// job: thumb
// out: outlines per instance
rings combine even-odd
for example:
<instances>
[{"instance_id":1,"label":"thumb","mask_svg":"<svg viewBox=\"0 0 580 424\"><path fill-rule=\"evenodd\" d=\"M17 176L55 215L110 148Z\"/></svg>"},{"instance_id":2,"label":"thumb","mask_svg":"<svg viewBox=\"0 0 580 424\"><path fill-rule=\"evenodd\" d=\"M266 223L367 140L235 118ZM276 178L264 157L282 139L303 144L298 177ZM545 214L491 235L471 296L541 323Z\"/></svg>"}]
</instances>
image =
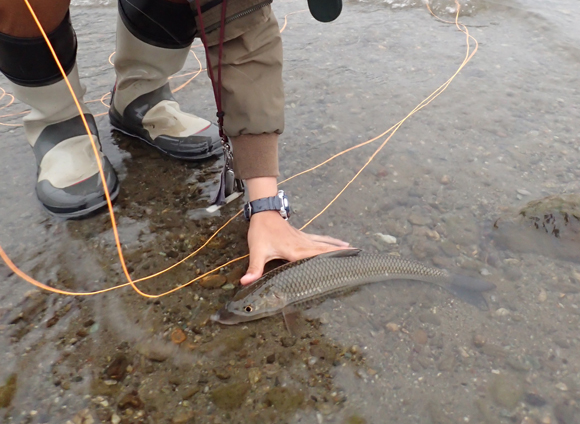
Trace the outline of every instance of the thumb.
<instances>
[{"instance_id":1,"label":"thumb","mask_svg":"<svg viewBox=\"0 0 580 424\"><path fill-rule=\"evenodd\" d=\"M263 275L264 266L266 262L265 254L260 253L255 253L250 255L250 260L248 268L246 273L240 280L241 285L248 285L252 283L258 279Z\"/></svg>"}]
</instances>

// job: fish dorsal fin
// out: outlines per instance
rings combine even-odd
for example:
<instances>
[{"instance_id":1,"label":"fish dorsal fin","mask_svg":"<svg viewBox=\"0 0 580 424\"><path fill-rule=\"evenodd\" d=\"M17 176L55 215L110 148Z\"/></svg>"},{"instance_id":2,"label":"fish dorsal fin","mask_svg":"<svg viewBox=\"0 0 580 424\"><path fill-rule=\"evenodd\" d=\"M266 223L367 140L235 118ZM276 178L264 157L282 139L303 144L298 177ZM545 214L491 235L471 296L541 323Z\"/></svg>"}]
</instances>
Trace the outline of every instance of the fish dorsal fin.
<instances>
[{"instance_id":1,"label":"fish dorsal fin","mask_svg":"<svg viewBox=\"0 0 580 424\"><path fill-rule=\"evenodd\" d=\"M361 249L351 248L353 249L345 249L324 253L316 256L316 258L335 258L346 257L357 256L361 251Z\"/></svg>"}]
</instances>

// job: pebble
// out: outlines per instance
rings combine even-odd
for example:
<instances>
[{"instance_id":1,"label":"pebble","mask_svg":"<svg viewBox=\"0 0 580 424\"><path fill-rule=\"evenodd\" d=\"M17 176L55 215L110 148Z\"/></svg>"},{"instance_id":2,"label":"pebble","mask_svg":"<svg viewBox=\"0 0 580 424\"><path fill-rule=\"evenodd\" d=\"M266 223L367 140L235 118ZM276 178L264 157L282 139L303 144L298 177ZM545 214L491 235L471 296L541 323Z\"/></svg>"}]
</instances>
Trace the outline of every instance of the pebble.
<instances>
[{"instance_id":1,"label":"pebble","mask_svg":"<svg viewBox=\"0 0 580 424\"><path fill-rule=\"evenodd\" d=\"M240 278L242 278L246 272L245 272L243 268L235 268L226 274L226 278L228 281L228 283L230 283L236 286L240 284Z\"/></svg>"},{"instance_id":2,"label":"pebble","mask_svg":"<svg viewBox=\"0 0 580 424\"><path fill-rule=\"evenodd\" d=\"M120 409L126 409L130 407L134 409L141 409L144 405L143 401L139 398L138 393L135 389L134 391L128 393L122 397L118 404Z\"/></svg>"},{"instance_id":3,"label":"pebble","mask_svg":"<svg viewBox=\"0 0 580 424\"><path fill-rule=\"evenodd\" d=\"M542 288L538 296L538 301L541 303L545 302L547 299L547 294L546 290Z\"/></svg>"},{"instance_id":4,"label":"pebble","mask_svg":"<svg viewBox=\"0 0 580 424\"><path fill-rule=\"evenodd\" d=\"M423 226L425 226L431 224L432 222L430 218L416 213L411 213L407 218L410 223L414 225Z\"/></svg>"},{"instance_id":5,"label":"pebble","mask_svg":"<svg viewBox=\"0 0 580 424\"><path fill-rule=\"evenodd\" d=\"M455 365L455 359L453 356L449 355L442 358L438 365L438 370L441 371L451 371L454 369Z\"/></svg>"},{"instance_id":6,"label":"pebble","mask_svg":"<svg viewBox=\"0 0 580 424\"><path fill-rule=\"evenodd\" d=\"M451 180L449 176L447 175L443 175L440 181L441 184L445 185L449 184Z\"/></svg>"},{"instance_id":7,"label":"pebble","mask_svg":"<svg viewBox=\"0 0 580 424\"><path fill-rule=\"evenodd\" d=\"M397 238L391 235L387 235L380 233L375 233L375 237L376 235L378 239L387 244L396 244L397 242Z\"/></svg>"},{"instance_id":8,"label":"pebble","mask_svg":"<svg viewBox=\"0 0 580 424\"><path fill-rule=\"evenodd\" d=\"M223 275L219 274L215 275L211 275L207 276L200 280L199 284L203 287L207 289L216 289L222 287L227 282L227 278Z\"/></svg>"},{"instance_id":9,"label":"pebble","mask_svg":"<svg viewBox=\"0 0 580 424\"><path fill-rule=\"evenodd\" d=\"M499 405L509 409L513 409L523 397L523 388L518 378L512 375L500 374L494 376L493 380L490 387L490 392L495 402Z\"/></svg>"},{"instance_id":10,"label":"pebble","mask_svg":"<svg viewBox=\"0 0 580 424\"><path fill-rule=\"evenodd\" d=\"M413 332L412 337L413 341L418 344L420 345L424 345L426 344L428 340L428 336L426 332L422 329L418 329Z\"/></svg>"},{"instance_id":11,"label":"pebble","mask_svg":"<svg viewBox=\"0 0 580 424\"><path fill-rule=\"evenodd\" d=\"M287 387L273 387L266 395L264 399L266 404L271 407L282 413L288 413L295 412L302 404L304 400L304 395L301 391Z\"/></svg>"},{"instance_id":12,"label":"pebble","mask_svg":"<svg viewBox=\"0 0 580 424\"><path fill-rule=\"evenodd\" d=\"M5 384L0 387L0 408L8 408L11 403L17 388L17 374L11 374L6 380Z\"/></svg>"},{"instance_id":13,"label":"pebble","mask_svg":"<svg viewBox=\"0 0 580 424\"><path fill-rule=\"evenodd\" d=\"M173 417L171 422L174 424L186 424L193 423L195 415L193 411L187 410L179 410L181 411L177 411Z\"/></svg>"},{"instance_id":14,"label":"pebble","mask_svg":"<svg viewBox=\"0 0 580 424\"><path fill-rule=\"evenodd\" d=\"M532 368L531 364L527 361L526 362L523 358L515 357L512 356L507 358L506 363L513 369L517 371L522 371L526 372L531 370Z\"/></svg>"},{"instance_id":15,"label":"pebble","mask_svg":"<svg viewBox=\"0 0 580 424\"><path fill-rule=\"evenodd\" d=\"M448 240L443 240L445 241L441 242L440 247L447 256L451 257L455 257L459 255L459 250L456 246L455 244Z\"/></svg>"},{"instance_id":16,"label":"pebble","mask_svg":"<svg viewBox=\"0 0 580 424\"><path fill-rule=\"evenodd\" d=\"M255 384L261 381L261 378L262 374L259 368L253 367L248 370L248 376L250 383Z\"/></svg>"},{"instance_id":17,"label":"pebble","mask_svg":"<svg viewBox=\"0 0 580 424\"><path fill-rule=\"evenodd\" d=\"M147 358L153 361L158 362L163 362L168 359L173 352L173 348L177 348L174 346L170 346L166 344L163 344L151 342L144 342L138 344L136 348L138 352Z\"/></svg>"},{"instance_id":18,"label":"pebble","mask_svg":"<svg viewBox=\"0 0 580 424\"><path fill-rule=\"evenodd\" d=\"M563 337L559 336L558 336L554 338L553 341L556 345L563 349L567 349L571 347L570 341Z\"/></svg>"},{"instance_id":19,"label":"pebble","mask_svg":"<svg viewBox=\"0 0 580 424\"><path fill-rule=\"evenodd\" d=\"M213 390L210 395L211 400L220 408L230 410L234 410L240 407L245 399L247 394L250 389L250 384L243 382L233 383L219 387Z\"/></svg>"},{"instance_id":20,"label":"pebble","mask_svg":"<svg viewBox=\"0 0 580 424\"><path fill-rule=\"evenodd\" d=\"M440 239L440 235L437 231L433 230L427 230L426 234L428 238L435 241L439 241Z\"/></svg>"},{"instance_id":21,"label":"pebble","mask_svg":"<svg viewBox=\"0 0 580 424\"><path fill-rule=\"evenodd\" d=\"M386 324L386 329L391 332L398 332L400 328L401 327L397 324L392 322L390 322Z\"/></svg>"},{"instance_id":22,"label":"pebble","mask_svg":"<svg viewBox=\"0 0 580 424\"><path fill-rule=\"evenodd\" d=\"M528 404L533 406L540 407L544 406L547 402L544 398L539 395L532 393L526 393L524 396L524 401Z\"/></svg>"},{"instance_id":23,"label":"pebble","mask_svg":"<svg viewBox=\"0 0 580 424\"><path fill-rule=\"evenodd\" d=\"M498 308L494 313L495 316L500 317L506 316L510 314L510 312L508 309L504 308Z\"/></svg>"},{"instance_id":24,"label":"pebble","mask_svg":"<svg viewBox=\"0 0 580 424\"><path fill-rule=\"evenodd\" d=\"M524 189L516 189L517 193L523 196L530 196L531 194L528 190Z\"/></svg>"},{"instance_id":25,"label":"pebble","mask_svg":"<svg viewBox=\"0 0 580 424\"><path fill-rule=\"evenodd\" d=\"M487 276L491 275L491 273L487 268L483 268L480 270L480 274L483 276Z\"/></svg>"},{"instance_id":26,"label":"pebble","mask_svg":"<svg viewBox=\"0 0 580 424\"><path fill-rule=\"evenodd\" d=\"M563 403L559 403L554 408L554 414L559 424L580 424L580 409L579 409L572 405L568 405Z\"/></svg>"},{"instance_id":27,"label":"pebble","mask_svg":"<svg viewBox=\"0 0 580 424\"><path fill-rule=\"evenodd\" d=\"M559 390L562 391L568 391L568 386L564 383L562 382L558 382L555 387Z\"/></svg>"},{"instance_id":28,"label":"pebble","mask_svg":"<svg viewBox=\"0 0 580 424\"><path fill-rule=\"evenodd\" d=\"M119 424L121 422L121 418L116 414L114 413L111 418L111 423L114 424Z\"/></svg>"},{"instance_id":29,"label":"pebble","mask_svg":"<svg viewBox=\"0 0 580 424\"><path fill-rule=\"evenodd\" d=\"M486 338L483 336L479 334L475 334L473 337L473 343L475 347L479 348L483 347L486 343Z\"/></svg>"},{"instance_id":30,"label":"pebble","mask_svg":"<svg viewBox=\"0 0 580 424\"><path fill-rule=\"evenodd\" d=\"M296 338L292 336L286 336L281 338L281 343L283 347L291 347L295 345L296 343Z\"/></svg>"},{"instance_id":31,"label":"pebble","mask_svg":"<svg viewBox=\"0 0 580 424\"><path fill-rule=\"evenodd\" d=\"M187 400L191 398L200 391L200 388L197 386L192 386L194 387L189 387L184 389L181 396L183 400Z\"/></svg>"},{"instance_id":32,"label":"pebble","mask_svg":"<svg viewBox=\"0 0 580 424\"><path fill-rule=\"evenodd\" d=\"M214 368L215 375L221 380L226 380L230 378L231 376L231 375L226 369L222 368L216 368L215 370Z\"/></svg>"},{"instance_id":33,"label":"pebble","mask_svg":"<svg viewBox=\"0 0 580 424\"><path fill-rule=\"evenodd\" d=\"M482 351L485 354L492 357L500 358L504 358L508 355L507 354L506 350L501 346L495 344L489 343L488 343L483 346Z\"/></svg>"},{"instance_id":34,"label":"pebble","mask_svg":"<svg viewBox=\"0 0 580 424\"><path fill-rule=\"evenodd\" d=\"M226 283L221 287L222 289L227 291L234 290L235 288L234 284L230 283Z\"/></svg>"},{"instance_id":35,"label":"pebble","mask_svg":"<svg viewBox=\"0 0 580 424\"><path fill-rule=\"evenodd\" d=\"M179 328L175 328L171 334L171 341L176 344L180 344L184 342L187 338L185 333Z\"/></svg>"},{"instance_id":36,"label":"pebble","mask_svg":"<svg viewBox=\"0 0 580 424\"><path fill-rule=\"evenodd\" d=\"M419 320L423 323L431 324L437 326L441 325L441 320L437 314L430 312L427 311L422 313L419 316Z\"/></svg>"}]
</instances>

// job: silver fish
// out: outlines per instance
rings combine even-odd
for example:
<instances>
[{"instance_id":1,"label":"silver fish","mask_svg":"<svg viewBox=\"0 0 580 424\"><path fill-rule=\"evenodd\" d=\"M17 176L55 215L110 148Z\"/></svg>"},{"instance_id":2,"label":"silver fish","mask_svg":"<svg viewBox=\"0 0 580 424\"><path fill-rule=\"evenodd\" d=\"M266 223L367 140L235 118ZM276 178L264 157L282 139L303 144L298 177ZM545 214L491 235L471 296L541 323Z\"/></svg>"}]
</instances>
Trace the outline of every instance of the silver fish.
<instances>
[{"instance_id":1,"label":"silver fish","mask_svg":"<svg viewBox=\"0 0 580 424\"><path fill-rule=\"evenodd\" d=\"M484 310L488 309L487 303L481 292L496 288L493 283L470 277L450 274L445 271L426 266L418 262L391 255L364 253L357 249L347 249L316 256L284 265L266 274L250 286L243 288L224 307L210 318L214 321L230 325L255 320L284 312L290 307L339 292L355 288L362 285L393 280L414 280L427 282L439 285L459 298Z\"/></svg>"}]
</instances>

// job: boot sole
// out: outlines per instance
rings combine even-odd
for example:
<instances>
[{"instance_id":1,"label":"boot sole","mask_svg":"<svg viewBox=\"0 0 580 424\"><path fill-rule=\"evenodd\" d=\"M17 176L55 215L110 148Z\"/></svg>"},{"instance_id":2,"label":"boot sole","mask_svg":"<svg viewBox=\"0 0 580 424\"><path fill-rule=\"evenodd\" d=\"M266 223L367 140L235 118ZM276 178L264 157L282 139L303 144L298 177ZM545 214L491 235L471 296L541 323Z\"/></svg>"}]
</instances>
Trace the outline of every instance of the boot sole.
<instances>
[{"instance_id":1,"label":"boot sole","mask_svg":"<svg viewBox=\"0 0 580 424\"><path fill-rule=\"evenodd\" d=\"M91 216L101 209L107 206L107 202L105 198L103 201L94 205L89 208L73 211L61 212L56 208L51 208L45 205L41 202L44 209L51 215L58 218L67 219L78 219L87 218ZM120 191L120 185L118 180L114 188L110 193L111 202L113 203L117 198Z\"/></svg>"}]
</instances>

